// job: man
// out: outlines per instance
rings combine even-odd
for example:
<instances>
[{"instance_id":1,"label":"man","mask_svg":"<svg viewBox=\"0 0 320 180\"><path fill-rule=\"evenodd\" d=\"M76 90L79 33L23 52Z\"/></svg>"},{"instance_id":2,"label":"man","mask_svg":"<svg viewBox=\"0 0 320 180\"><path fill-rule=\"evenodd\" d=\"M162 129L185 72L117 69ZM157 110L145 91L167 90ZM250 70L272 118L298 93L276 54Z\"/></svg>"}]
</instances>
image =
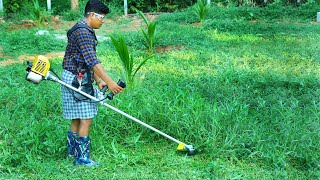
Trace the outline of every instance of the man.
<instances>
[{"instance_id":1,"label":"man","mask_svg":"<svg viewBox=\"0 0 320 180\"><path fill-rule=\"evenodd\" d=\"M67 34L68 38L68 42L65 53L64 59L62 65L64 70L62 74L62 80L69 84L73 84L74 80L78 80L79 86L86 81L92 86L92 80L94 79L101 90L106 85L115 95L124 89L116 84L105 71L96 55L96 50L97 40L93 29L99 29L104 22L105 15L109 13L109 8L99 0L89 0L86 5L84 18L70 29ZM68 157L75 157L74 165L98 165L98 163L92 160L89 153L90 143L89 130L92 122L92 118L97 115L97 103L88 102L88 100L79 100L75 98L74 92L66 87L62 86L62 94L63 114L65 119L71 119L70 129L67 136L67 141ZM95 89L94 96L98 97L98 93Z\"/></svg>"}]
</instances>

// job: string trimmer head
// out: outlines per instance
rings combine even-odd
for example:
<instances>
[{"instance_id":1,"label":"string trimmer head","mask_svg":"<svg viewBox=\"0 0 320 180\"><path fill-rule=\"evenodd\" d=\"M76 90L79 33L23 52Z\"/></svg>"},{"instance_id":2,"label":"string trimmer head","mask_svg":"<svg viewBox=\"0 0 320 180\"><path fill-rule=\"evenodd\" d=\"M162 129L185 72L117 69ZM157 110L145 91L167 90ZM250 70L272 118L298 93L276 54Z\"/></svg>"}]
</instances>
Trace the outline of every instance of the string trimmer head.
<instances>
[{"instance_id":1,"label":"string trimmer head","mask_svg":"<svg viewBox=\"0 0 320 180\"><path fill-rule=\"evenodd\" d=\"M177 148L178 151L185 151L187 152L189 156L195 155L197 152L197 150L192 146L194 145L188 145L184 143L180 142Z\"/></svg>"}]
</instances>

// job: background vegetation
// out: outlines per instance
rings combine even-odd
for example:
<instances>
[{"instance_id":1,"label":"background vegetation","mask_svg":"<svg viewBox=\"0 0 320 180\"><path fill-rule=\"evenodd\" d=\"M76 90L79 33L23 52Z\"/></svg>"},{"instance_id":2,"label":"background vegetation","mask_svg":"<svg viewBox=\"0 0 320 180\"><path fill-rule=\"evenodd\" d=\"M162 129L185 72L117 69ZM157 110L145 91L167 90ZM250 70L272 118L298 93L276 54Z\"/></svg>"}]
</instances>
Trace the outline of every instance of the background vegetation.
<instances>
[{"instance_id":1,"label":"background vegetation","mask_svg":"<svg viewBox=\"0 0 320 180\"><path fill-rule=\"evenodd\" d=\"M179 139L202 149L202 153L191 157L175 152L176 144L104 107L100 107L99 115L95 118L91 132L92 140L92 157L102 164L97 168L74 167L71 160L65 159L65 139L69 123L62 116L59 84L51 82L42 82L38 86L24 80L26 63L8 64L8 59L17 60L21 54L33 55L64 51L66 41L58 40L52 34L59 33L64 34L68 26L56 29L51 26L14 29L21 21L0 23L1 52L0 81L2 87L0 94L0 174L3 179L85 179L89 178L104 179L320 179L319 153L320 123L320 96L319 25L314 22L319 5L315 3L306 3L298 7L271 4L263 8L251 7L231 7L226 8L215 6L210 8L206 19L200 27L194 23L199 21L191 8L182 9L174 13L160 15L157 19L157 29L165 35L160 40L156 48L156 55L143 66L137 75L137 86L127 88L124 92L108 103ZM97 54L113 79L121 78L122 65L111 41L100 41ZM130 51L136 56L143 56L147 50L143 45L143 37L140 31L121 31ZM110 26L116 32L120 32L123 25L131 26L135 18L123 18L116 17L96 33L100 36L108 36ZM52 68L61 73L61 58L55 57L51 59ZM37 37L36 32L40 29L48 30L51 34Z\"/></svg>"},{"instance_id":2,"label":"background vegetation","mask_svg":"<svg viewBox=\"0 0 320 180\"><path fill-rule=\"evenodd\" d=\"M189 7L195 4L198 0L128 0L129 13L135 13L136 8L144 12L171 12L178 11L185 8ZM241 7L245 6L252 7L266 7L271 5L282 6L290 6L299 7L310 4L315 4L319 3L319 0L211 0L212 4L225 7ZM30 7L34 6L33 5L33 0L3 0L4 4L5 12L5 16L16 16L18 12L20 15L25 16L29 14ZM67 15L75 12L70 12L70 7L71 5L70 0L55 0L51 2L52 4L52 13L55 15ZM118 13L122 14L123 4L123 0L101 0L108 4L112 9L113 13ZM38 0L40 5L44 9L46 9L47 1L45 0ZM80 11L82 10L87 0L79 0ZM205 0L201 0L199 1L208 2ZM309 11L306 8L305 11ZM82 15L82 12L79 13Z\"/></svg>"}]
</instances>

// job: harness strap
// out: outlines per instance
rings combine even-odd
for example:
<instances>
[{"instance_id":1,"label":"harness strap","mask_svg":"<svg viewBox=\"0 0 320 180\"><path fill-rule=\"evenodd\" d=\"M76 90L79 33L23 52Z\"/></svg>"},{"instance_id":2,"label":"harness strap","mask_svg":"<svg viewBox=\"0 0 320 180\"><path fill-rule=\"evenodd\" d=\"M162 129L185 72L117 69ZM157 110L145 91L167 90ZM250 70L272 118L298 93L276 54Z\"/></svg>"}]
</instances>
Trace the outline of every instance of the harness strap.
<instances>
[{"instance_id":1,"label":"harness strap","mask_svg":"<svg viewBox=\"0 0 320 180\"><path fill-rule=\"evenodd\" d=\"M87 24L80 23L76 23L69 31L68 29L67 36L69 36L76 30L80 28L85 28L91 32L92 33L93 33L95 40L97 43L97 38L94 31L92 30L94 29L89 28ZM84 64L86 63L82 63L82 64L80 67L78 63L73 56L71 56L72 60L73 60L77 67L77 73L79 73L82 67L85 66L85 67L88 77L89 82L92 82L91 74L89 68Z\"/></svg>"}]
</instances>

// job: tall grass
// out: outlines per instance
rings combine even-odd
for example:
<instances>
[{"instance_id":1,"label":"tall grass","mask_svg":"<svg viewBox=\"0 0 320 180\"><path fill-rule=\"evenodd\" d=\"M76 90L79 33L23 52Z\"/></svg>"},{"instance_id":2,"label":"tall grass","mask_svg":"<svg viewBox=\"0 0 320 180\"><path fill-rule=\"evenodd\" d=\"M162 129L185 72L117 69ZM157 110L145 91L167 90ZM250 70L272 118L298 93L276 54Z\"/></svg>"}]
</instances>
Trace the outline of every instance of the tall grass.
<instances>
[{"instance_id":1,"label":"tall grass","mask_svg":"<svg viewBox=\"0 0 320 180\"><path fill-rule=\"evenodd\" d=\"M195 27L183 18L183 14L193 14L190 9L183 12L159 16L159 30L167 34L163 38L163 45L183 46L181 49L160 53L148 62L148 67L139 69L146 75L143 81L138 87L126 90L108 103L184 142L192 144L202 149L202 153L192 157L176 152L176 144L108 109L101 107L99 114L94 120L91 133L92 139L91 156L102 164L98 168L92 169L79 167L75 168L70 160L65 160L65 138L69 122L62 118L61 111L60 88L58 84L50 82L42 82L37 86L24 80L25 65L17 64L0 68L1 97L0 116L0 153L2 158L0 172L4 178L11 179L73 178L118 179L187 179L191 177L197 179L318 179L320 175L319 158L320 103L319 62L318 47L320 26L309 24L309 20L296 19L296 23L268 23L266 28L265 21L252 23L242 19L222 18L214 22L209 18L205 26ZM98 56L112 77L120 76L121 63L117 62L118 54L98 46ZM53 68L61 73L61 59L54 59L50 61ZM130 47L137 51L143 51L138 44ZM129 33L123 35L126 39L133 36ZM216 11L219 14L227 10ZM231 9L230 14L237 13ZM5 43L3 49L9 48Z\"/></svg>"}]
</instances>

